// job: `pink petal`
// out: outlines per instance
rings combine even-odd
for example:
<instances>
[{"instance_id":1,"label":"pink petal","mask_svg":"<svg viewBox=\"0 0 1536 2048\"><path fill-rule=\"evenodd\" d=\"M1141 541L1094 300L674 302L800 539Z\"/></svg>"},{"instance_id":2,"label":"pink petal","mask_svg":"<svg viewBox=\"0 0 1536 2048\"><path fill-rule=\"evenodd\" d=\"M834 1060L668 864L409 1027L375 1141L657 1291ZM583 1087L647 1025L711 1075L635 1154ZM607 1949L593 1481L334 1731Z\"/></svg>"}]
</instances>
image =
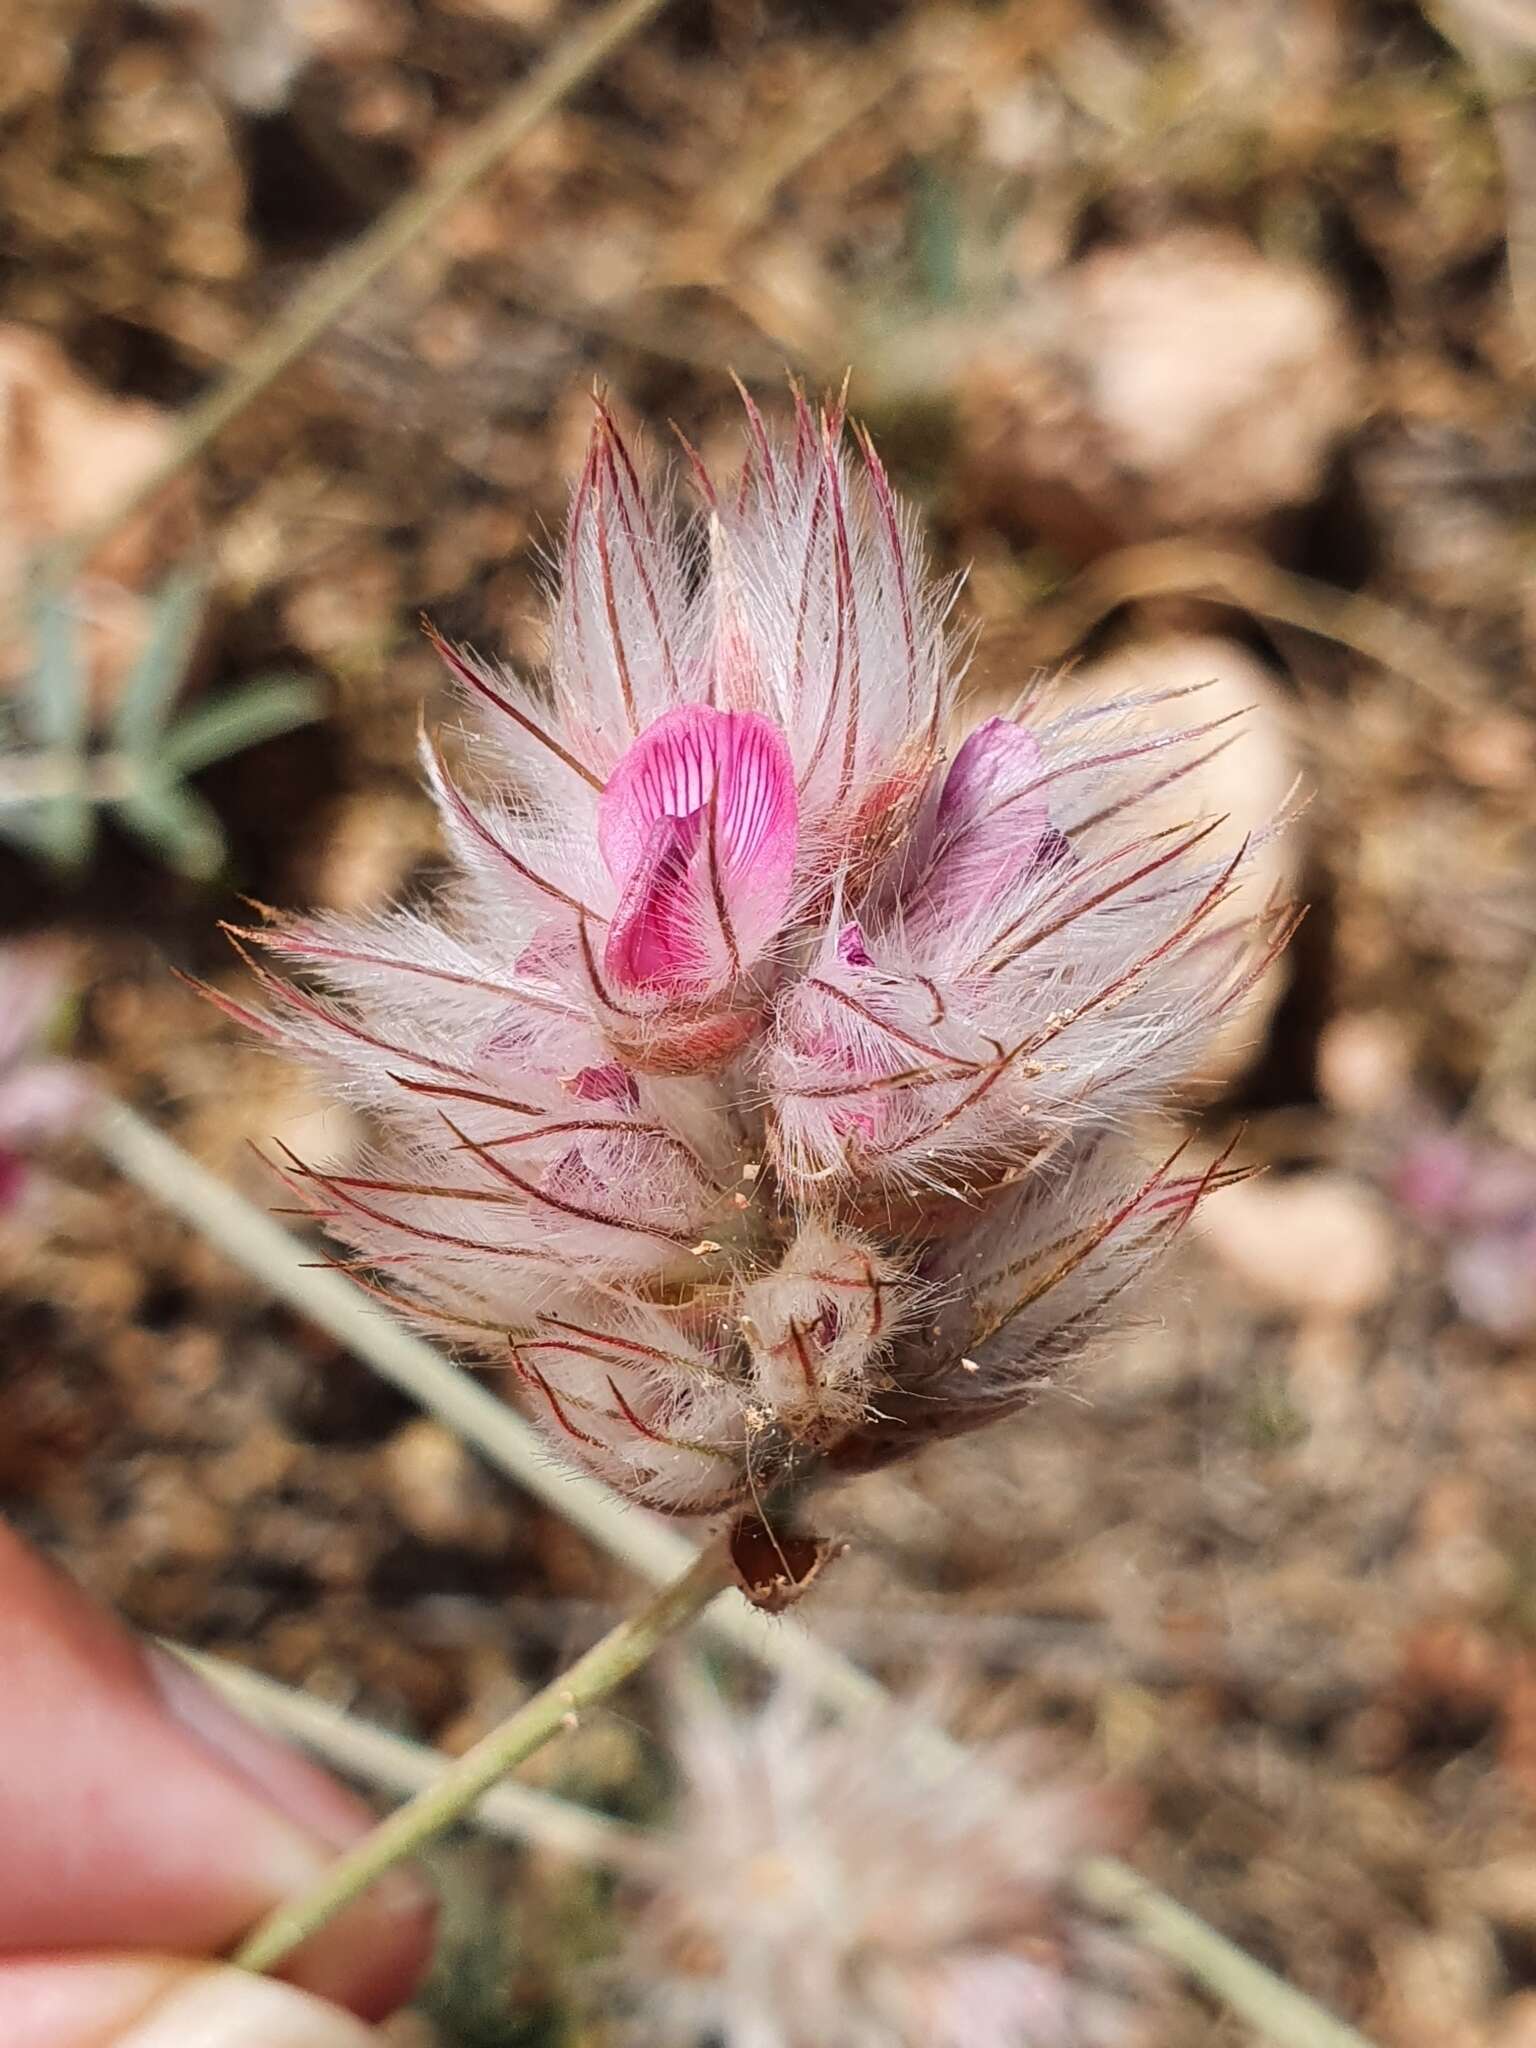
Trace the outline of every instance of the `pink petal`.
<instances>
[{"instance_id":1,"label":"pink petal","mask_svg":"<svg viewBox=\"0 0 1536 2048\"><path fill-rule=\"evenodd\" d=\"M1041 780L1041 752L1032 734L1012 721L995 716L969 735L951 765L938 803L932 860L911 909L926 920L940 921L994 902L1001 891L1030 870L1045 850L1051 827L1044 791L1035 787Z\"/></svg>"},{"instance_id":2,"label":"pink petal","mask_svg":"<svg viewBox=\"0 0 1536 2048\"><path fill-rule=\"evenodd\" d=\"M1465 1140L1452 1132L1425 1140L1413 1147L1401 1162L1394 1178L1394 1193L1403 1206L1422 1222L1442 1222L1460 1210L1473 1177L1473 1155Z\"/></svg>"},{"instance_id":3,"label":"pink petal","mask_svg":"<svg viewBox=\"0 0 1536 2048\"><path fill-rule=\"evenodd\" d=\"M585 1066L561 1082L564 1091L580 1101L609 1103L632 1108L639 1100L639 1090L632 1076L617 1060Z\"/></svg>"},{"instance_id":4,"label":"pink petal","mask_svg":"<svg viewBox=\"0 0 1536 2048\"><path fill-rule=\"evenodd\" d=\"M604 962L610 976L625 987L674 985L713 979L707 932L700 925L697 891L690 885L701 833L698 813L683 818L657 817L630 875L611 926Z\"/></svg>"},{"instance_id":5,"label":"pink petal","mask_svg":"<svg viewBox=\"0 0 1536 2048\"><path fill-rule=\"evenodd\" d=\"M859 967L873 967L874 961L860 924L856 920L846 923L840 930L836 943L836 954L838 961L844 965Z\"/></svg>"},{"instance_id":6,"label":"pink petal","mask_svg":"<svg viewBox=\"0 0 1536 2048\"><path fill-rule=\"evenodd\" d=\"M604 964L621 985L669 988L717 985L736 978L775 933L789 901L798 836L797 803L789 747L779 727L759 714L692 705L663 714L627 751L604 790L599 807L599 849L622 895L610 929Z\"/></svg>"},{"instance_id":7,"label":"pink petal","mask_svg":"<svg viewBox=\"0 0 1536 2048\"><path fill-rule=\"evenodd\" d=\"M84 1114L92 1097L89 1082L83 1071L60 1060L25 1065L0 1081L0 1147L20 1147L43 1140L67 1129Z\"/></svg>"}]
</instances>

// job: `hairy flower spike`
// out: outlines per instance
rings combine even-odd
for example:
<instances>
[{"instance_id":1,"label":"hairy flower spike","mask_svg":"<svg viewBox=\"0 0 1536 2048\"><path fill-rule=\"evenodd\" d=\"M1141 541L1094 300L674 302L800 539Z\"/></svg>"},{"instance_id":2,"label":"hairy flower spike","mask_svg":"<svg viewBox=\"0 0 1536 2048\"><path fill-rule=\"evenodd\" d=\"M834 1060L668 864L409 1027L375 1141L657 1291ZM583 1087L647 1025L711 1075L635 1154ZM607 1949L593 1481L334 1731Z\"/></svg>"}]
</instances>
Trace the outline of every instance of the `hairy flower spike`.
<instances>
[{"instance_id":1,"label":"hairy flower spike","mask_svg":"<svg viewBox=\"0 0 1536 2048\"><path fill-rule=\"evenodd\" d=\"M798 400L792 436L777 442L749 402L747 462L731 488L699 475L706 516L691 540L648 490L605 407L573 501L552 625L549 687L542 689L439 643L473 724L472 779L423 748L457 873L437 905L365 918L276 919L241 938L285 958L312 986L257 968L264 1006L234 1013L328 1070L377 1124L377 1154L346 1173L293 1161L292 1186L405 1308L505 1370L509 1389L567 1451L633 1498L673 1512L716 1512L815 1463L853 1469L1011 1411L1070 1366L1225 1167L1200 1177L1144 1167L1122 1134L1180 1080L1288 929L1282 910L1252 925L1232 908L1239 867L1208 858L1208 824L1154 825L1143 809L1209 755L1216 720L1177 735L1144 727L1133 703L982 723L947 757L954 663L944 630L948 596L926 580L909 525L869 444Z\"/></svg>"},{"instance_id":2,"label":"hairy flower spike","mask_svg":"<svg viewBox=\"0 0 1536 2048\"><path fill-rule=\"evenodd\" d=\"M1069 1867L1080 1855L1114 1845L1126 1815L1106 1792L1045 1775L1042 1748L1019 1740L925 1772L912 1761L913 1730L900 1707L858 1727L826 1725L800 1694L783 1688L754 1716L736 1715L701 1691L680 1718L681 1800L646 1893L638 1897L620 1978L636 2009L629 2040L674 2044L716 2039L725 2048L1129 2048L1150 2040L1154 1974L1121 1938L1070 1903Z\"/></svg>"}]
</instances>

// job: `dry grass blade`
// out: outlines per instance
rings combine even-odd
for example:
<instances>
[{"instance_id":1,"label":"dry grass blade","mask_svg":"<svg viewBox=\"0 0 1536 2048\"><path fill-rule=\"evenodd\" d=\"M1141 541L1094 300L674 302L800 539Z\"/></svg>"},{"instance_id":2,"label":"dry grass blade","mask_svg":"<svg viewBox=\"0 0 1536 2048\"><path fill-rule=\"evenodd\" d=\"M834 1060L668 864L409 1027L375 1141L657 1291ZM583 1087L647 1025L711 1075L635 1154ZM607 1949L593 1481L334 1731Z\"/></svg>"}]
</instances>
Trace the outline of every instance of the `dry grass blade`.
<instances>
[{"instance_id":1,"label":"dry grass blade","mask_svg":"<svg viewBox=\"0 0 1536 2048\"><path fill-rule=\"evenodd\" d=\"M1527 371L1536 370L1536 94L1528 90L1519 97L1500 101L1491 111L1491 123L1503 164L1506 189L1506 250L1512 300L1526 348Z\"/></svg>"},{"instance_id":2,"label":"dry grass blade","mask_svg":"<svg viewBox=\"0 0 1536 2048\"><path fill-rule=\"evenodd\" d=\"M509 1771L568 1727L582 1708L599 1702L641 1669L671 1637L697 1620L735 1577L728 1543L722 1534L696 1553L686 1569L517 1710L328 1865L309 1889L275 1907L230 1958L237 1967L261 1973L269 1972L380 1877L462 1820Z\"/></svg>"},{"instance_id":3,"label":"dry grass blade","mask_svg":"<svg viewBox=\"0 0 1536 2048\"><path fill-rule=\"evenodd\" d=\"M283 310L257 334L223 379L183 414L171 452L98 520L63 546L53 566L62 581L79 572L126 520L152 499L357 301L366 288L497 164L505 154L664 6L667 0L615 0L570 36L458 142L429 179L406 195L358 239L317 270Z\"/></svg>"},{"instance_id":4,"label":"dry grass blade","mask_svg":"<svg viewBox=\"0 0 1536 2048\"><path fill-rule=\"evenodd\" d=\"M1282 569L1258 557L1180 540L1133 545L1112 553L1079 574L1031 625L1034 658L1047 665L1067 656L1108 612L1128 602L1173 595L1210 595L1262 616L1336 642L1410 680L1449 711L1461 712L1489 695L1480 673L1426 623L1376 598L1349 592Z\"/></svg>"},{"instance_id":5,"label":"dry grass blade","mask_svg":"<svg viewBox=\"0 0 1536 2048\"><path fill-rule=\"evenodd\" d=\"M763 221L781 188L821 152L896 89L913 67L906 38L893 35L837 68L829 68L810 91L795 101L782 124L740 160L717 185L697 223L686 237L678 266L703 278L718 275L718 266L731 247Z\"/></svg>"},{"instance_id":6,"label":"dry grass blade","mask_svg":"<svg viewBox=\"0 0 1536 2048\"><path fill-rule=\"evenodd\" d=\"M1502 167L1505 190L1507 269L1515 318L1526 347L1526 372L1536 371L1536 15L1525 0L1442 0L1427 11L1440 32L1459 48L1486 101L1489 124Z\"/></svg>"},{"instance_id":7,"label":"dry grass blade","mask_svg":"<svg viewBox=\"0 0 1536 2048\"><path fill-rule=\"evenodd\" d=\"M250 1670L223 1657L209 1656L173 1642L161 1645L183 1661L239 1709L298 1742L348 1776L401 1796L411 1796L439 1783L449 1767L448 1758L313 1695ZM510 1780L485 1793L471 1818L489 1833L538 1846L600 1867L630 1869L646 1862L644 1833L632 1825Z\"/></svg>"}]
</instances>

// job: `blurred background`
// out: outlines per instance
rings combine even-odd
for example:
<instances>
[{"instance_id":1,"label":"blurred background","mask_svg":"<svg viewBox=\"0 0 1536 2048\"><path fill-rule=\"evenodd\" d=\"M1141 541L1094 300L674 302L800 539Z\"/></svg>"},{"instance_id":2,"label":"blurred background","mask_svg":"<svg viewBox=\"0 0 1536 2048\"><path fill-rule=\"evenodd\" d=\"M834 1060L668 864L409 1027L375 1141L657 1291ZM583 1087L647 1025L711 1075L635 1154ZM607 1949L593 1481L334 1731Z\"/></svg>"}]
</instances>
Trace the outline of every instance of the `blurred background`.
<instances>
[{"instance_id":1,"label":"blurred background","mask_svg":"<svg viewBox=\"0 0 1536 2048\"><path fill-rule=\"evenodd\" d=\"M1248 707L1202 798L1241 834L1302 792L1264 848L1265 883L1311 905L1300 936L1190 1094L1199 1145L1241 1144L1267 1174L1213 1201L1141 1329L1018 1423L850 1488L834 1517L854 1546L806 1611L818 1631L908 1689L941 1679L973 1728L1049 1724L1070 1755L1141 1788L1141 1868L1391 2048L1530 2048L1536 2039L1536 20L1530 0L838 0L675 0L416 234L410 219L460 138L593 12L556 0L9 0L0 93L0 916L7 936L45 940L73 997L64 1033L101 1079L264 1205L275 1197L250 1140L343 1154L359 1135L306 1082L257 1051L169 971L241 982L216 927L245 898L361 910L431 880L440 856L413 760L418 709L445 711L444 679L418 619L511 660L538 662L541 576L588 430L594 381L660 461L676 426L725 468L741 440L732 371L778 416L788 370L814 389L843 381L963 590L972 690L990 705L1065 663L1064 692L1209 686L1203 716ZM222 1652L452 1751L496 1721L627 1599L625 1577L78 1145L50 1158L0 1224L0 1506L139 1626ZM439 1980L391 2036L404 2048L507 2048L604 2040L582 1986L614 1938L605 1886L577 1865L468 1840L439 1858L451 1911ZM529 1776L631 1816L654 1808L665 1765L641 1694L538 1758ZM190 412L380 223L400 228L397 257L194 446ZM1169 2007L1169 2048L1251 2038L1190 1992Z\"/></svg>"}]
</instances>

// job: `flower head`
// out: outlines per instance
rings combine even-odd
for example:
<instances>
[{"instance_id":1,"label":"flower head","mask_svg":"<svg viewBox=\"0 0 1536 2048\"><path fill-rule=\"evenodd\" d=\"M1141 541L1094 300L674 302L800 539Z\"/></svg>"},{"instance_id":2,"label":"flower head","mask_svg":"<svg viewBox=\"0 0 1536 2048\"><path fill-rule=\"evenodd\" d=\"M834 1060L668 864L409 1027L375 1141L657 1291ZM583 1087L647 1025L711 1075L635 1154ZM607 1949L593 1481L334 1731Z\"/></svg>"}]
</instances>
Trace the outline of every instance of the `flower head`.
<instances>
[{"instance_id":1,"label":"flower head","mask_svg":"<svg viewBox=\"0 0 1536 2048\"><path fill-rule=\"evenodd\" d=\"M26 1160L33 1148L70 1127L87 1102L87 1086L81 1071L66 1061L46 1057L38 1051L46 1026L61 997L59 975L43 954L18 947L0 949L0 1215L16 1203L26 1184Z\"/></svg>"},{"instance_id":2,"label":"flower head","mask_svg":"<svg viewBox=\"0 0 1536 2048\"><path fill-rule=\"evenodd\" d=\"M799 1692L784 1688L753 1716L732 1714L717 1699L695 1698L680 1720L681 1799L644 1896L638 1899L622 1972L637 2009L636 2035L673 2044L713 2038L728 2048L1127 2048L1148 2038L1137 2013L1151 1987L1147 1968L1111 1930L1071 1905L1067 1873L1077 1857L1113 1846L1125 1820L1117 1801L1099 1790L1046 1775L1041 1747L1018 1741L925 1770L915 1761L910 1720L898 1706L857 1727L826 1725Z\"/></svg>"},{"instance_id":3,"label":"flower head","mask_svg":"<svg viewBox=\"0 0 1536 2048\"><path fill-rule=\"evenodd\" d=\"M1392 1183L1402 1207L1443 1244L1445 1284L1461 1315L1499 1339L1516 1343L1536 1330L1536 1156L1519 1146L1448 1126L1417 1137L1401 1155Z\"/></svg>"},{"instance_id":4,"label":"flower head","mask_svg":"<svg viewBox=\"0 0 1536 2048\"><path fill-rule=\"evenodd\" d=\"M280 919L246 936L318 978L313 988L258 969L268 1003L246 1020L326 1067L378 1121L378 1155L349 1173L292 1162L292 1180L367 1270L387 1276L402 1304L495 1361L562 1446L633 1497L679 1512L720 1510L813 1460L870 1463L1016 1407L1071 1360L1216 1178L1139 1165L1124 1129L1165 1097L1284 934L1282 912L1252 925L1231 908L1236 866L1205 855L1206 824L1154 828L1139 807L1223 744L1212 721L1179 734L1138 729L1135 704L984 723L948 752L954 668L945 612L873 448L799 401L791 439L776 442L748 402L748 461L729 489L698 473L703 520L681 530L647 491L605 407L573 499L542 688L442 645L471 721L461 770L424 745L456 872L436 905L373 917Z\"/></svg>"}]
</instances>

